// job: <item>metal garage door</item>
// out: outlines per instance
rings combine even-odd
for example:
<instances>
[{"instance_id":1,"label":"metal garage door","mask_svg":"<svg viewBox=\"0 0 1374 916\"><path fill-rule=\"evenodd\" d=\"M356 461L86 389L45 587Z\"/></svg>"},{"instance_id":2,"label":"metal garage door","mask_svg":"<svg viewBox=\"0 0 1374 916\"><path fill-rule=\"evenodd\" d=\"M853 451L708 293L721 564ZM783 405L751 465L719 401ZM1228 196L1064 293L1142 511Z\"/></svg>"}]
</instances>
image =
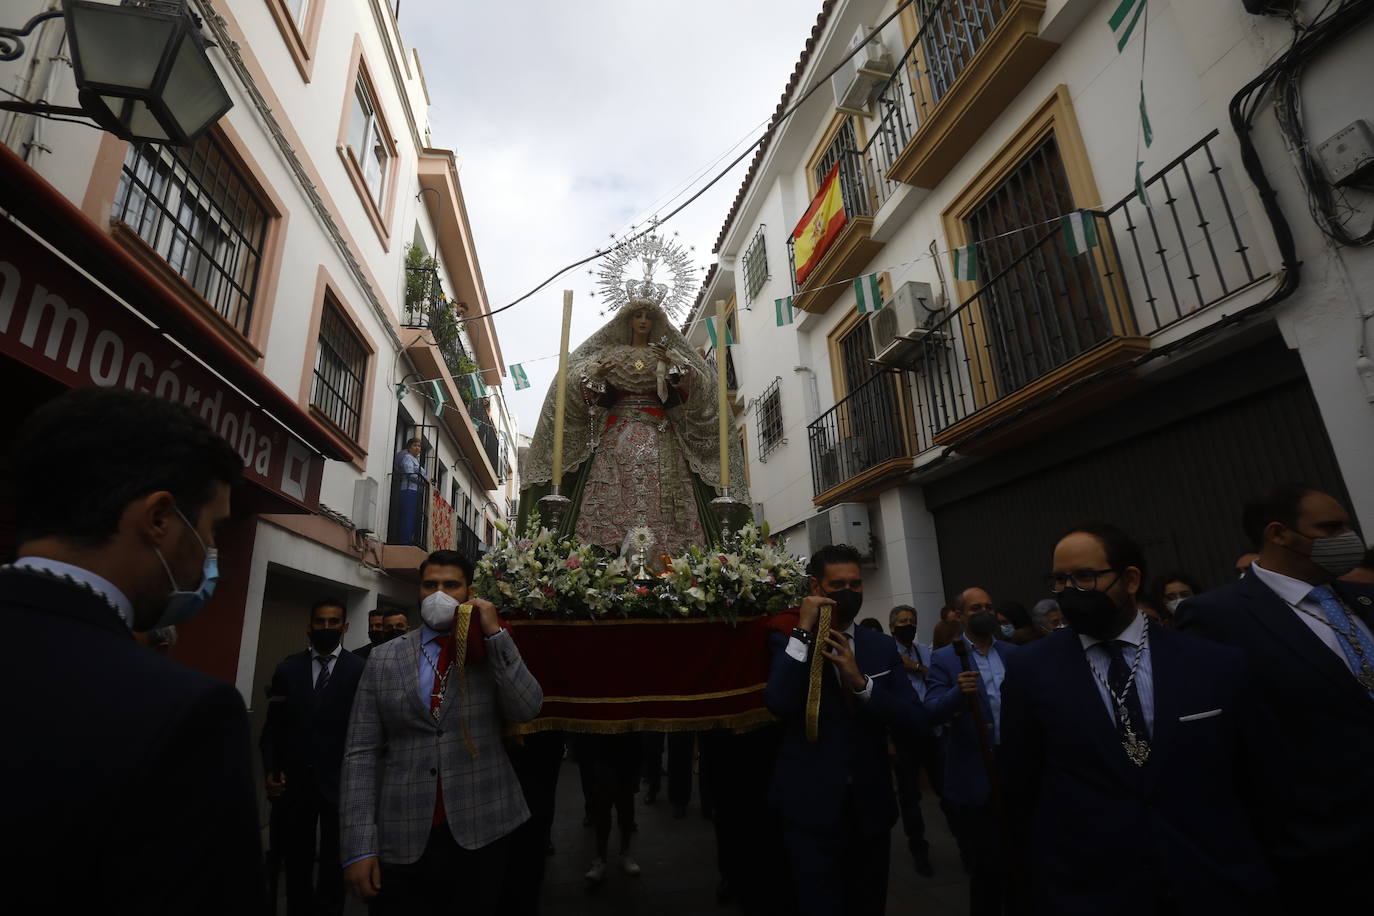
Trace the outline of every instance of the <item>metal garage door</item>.
<instances>
[{"instance_id":1,"label":"metal garage door","mask_svg":"<svg viewBox=\"0 0 1374 916\"><path fill-rule=\"evenodd\" d=\"M1175 569L1187 571L1209 588L1231 579L1234 558L1248 549L1239 521L1243 501L1278 481L1299 481L1326 490L1349 505L1345 487L1309 386L1294 356L1271 343L1125 401L1050 436L1048 441L997 459L1002 467L981 467L927 487L927 500L935 515L945 587L951 594L972 584L987 587L996 600L1020 600L1028 605L1044 595L1042 575L1050 569L1054 537L1066 526L1092 518L1116 523L1142 543L1147 555L1147 578ZM1057 447L1062 451L1106 424L1150 414L1149 430L1048 464L1043 453ZM1243 379L1267 378L1267 386L1200 409L1195 396ZM959 476L982 476L983 487ZM1015 466L1036 468L1016 477Z\"/></svg>"}]
</instances>

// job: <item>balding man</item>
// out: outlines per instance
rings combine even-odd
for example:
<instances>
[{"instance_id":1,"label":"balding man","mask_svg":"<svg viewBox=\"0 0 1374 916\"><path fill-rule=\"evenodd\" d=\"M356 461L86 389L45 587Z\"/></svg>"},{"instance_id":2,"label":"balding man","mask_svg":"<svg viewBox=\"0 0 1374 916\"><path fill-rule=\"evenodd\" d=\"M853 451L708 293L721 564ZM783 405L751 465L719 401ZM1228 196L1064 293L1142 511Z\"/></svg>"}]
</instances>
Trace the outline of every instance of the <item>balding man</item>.
<instances>
[{"instance_id":1,"label":"balding man","mask_svg":"<svg viewBox=\"0 0 1374 916\"><path fill-rule=\"evenodd\" d=\"M995 613L995 606L989 593L984 589L977 587L971 587L963 590L955 598L955 606L959 609L961 619L966 622L974 615L982 612Z\"/></svg>"}]
</instances>

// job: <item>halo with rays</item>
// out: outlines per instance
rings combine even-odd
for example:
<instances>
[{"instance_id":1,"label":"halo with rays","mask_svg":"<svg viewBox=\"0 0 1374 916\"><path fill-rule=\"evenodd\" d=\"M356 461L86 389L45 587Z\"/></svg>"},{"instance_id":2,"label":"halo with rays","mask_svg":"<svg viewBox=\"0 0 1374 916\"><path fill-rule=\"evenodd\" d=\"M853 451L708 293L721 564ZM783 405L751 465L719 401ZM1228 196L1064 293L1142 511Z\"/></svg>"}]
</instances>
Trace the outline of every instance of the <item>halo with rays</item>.
<instances>
[{"instance_id":1,"label":"halo with rays","mask_svg":"<svg viewBox=\"0 0 1374 916\"><path fill-rule=\"evenodd\" d=\"M614 244L596 272L600 297L608 312L619 310L628 303L627 281L649 280L667 285L669 291L661 304L663 311L675 320L679 320L694 302L700 283L697 267L688 249L673 239L664 236L655 228L648 233Z\"/></svg>"}]
</instances>

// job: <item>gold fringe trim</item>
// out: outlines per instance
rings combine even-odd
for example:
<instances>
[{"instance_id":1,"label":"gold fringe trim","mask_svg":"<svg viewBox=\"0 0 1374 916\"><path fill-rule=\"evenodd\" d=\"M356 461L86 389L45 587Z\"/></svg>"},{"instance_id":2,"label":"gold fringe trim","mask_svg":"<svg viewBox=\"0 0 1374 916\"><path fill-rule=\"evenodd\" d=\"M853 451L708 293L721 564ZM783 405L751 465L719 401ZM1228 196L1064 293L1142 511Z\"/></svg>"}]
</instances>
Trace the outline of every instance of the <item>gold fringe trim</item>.
<instances>
[{"instance_id":1,"label":"gold fringe trim","mask_svg":"<svg viewBox=\"0 0 1374 916\"><path fill-rule=\"evenodd\" d=\"M819 710L821 695L824 658L820 645L822 634L828 634L831 621L831 612L829 604L819 608L819 619L813 634L805 715L806 738L810 742L818 741Z\"/></svg>"},{"instance_id":2,"label":"gold fringe trim","mask_svg":"<svg viewBox=\"0 0 1374 916\"><path fill-rule=\"evenodd\" d=\"M588 697L544 696L544 702L578 703L587 704L625 704L645 702L673 702L682 701L686 702L731 697L761 691L767 687L766 682L746 687L711 693L683 695L668 695L625 697L602 697L598 698Z\"/></svg>"},{"instance_id":3,"label":"gold fringe trim","mask_svg":"<svg viewBox=\"0 0 1374 916\"><path fill-rule=\"evenodd\" d=\"M733 714L683 719L641 718L607 721L567 717L541 717L528 722L507 724L506 731L507 738L515 738L546 731L563 731L584 734L624 734L636 732L677 732L727 729L734 733L745 733L780 720L765 708Z\"/></svg>"},{"instance_id":4,"label":"gold fringe trim","mask_svg":"<svg viewBox=\"0 0 1374 916\"><path fill-rule=\"evenodd\" d=\"M456 608L452 637L455 641L454 650L454 663L459 675L460 698L465 697L466 693L465 674L464 675L468 636L473 608L471 604L464 603ZM466 719L462 712L461 698L459 704L459 713L460 725L465 745L472 759L478 758L479 753L471 737Z\"/></svg>"},{"instance_id":5,"label":"gold fringe trim","mask_svg":"<svg viewBox=\"0 0 1374 916\"><path fill-rule=\"evenodd\" d=\"M530 626L592 626L601 627L635 625L670 625L679 626L695 624L741 624L768 618L774 615L756 615L730 620L719 618L663 618L565 619L533 619L507 618L503 621L511 627Z\"/></svg>"}]
</instances>

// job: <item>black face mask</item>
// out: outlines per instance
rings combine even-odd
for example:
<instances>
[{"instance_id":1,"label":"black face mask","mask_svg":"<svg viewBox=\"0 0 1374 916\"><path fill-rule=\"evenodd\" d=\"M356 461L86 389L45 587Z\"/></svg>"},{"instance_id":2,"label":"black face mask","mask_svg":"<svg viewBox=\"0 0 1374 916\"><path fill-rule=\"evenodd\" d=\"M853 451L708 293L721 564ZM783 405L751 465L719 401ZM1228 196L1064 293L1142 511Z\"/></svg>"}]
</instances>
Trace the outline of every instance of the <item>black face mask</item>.
<instances>
[{"instance_id":1,"label":"black face mask","mask_svg":"<svg viewBox=\"0 0 1374 916\"><path fill-rule=\"evenodd\" d=\"M341 627L332 629L311 629L308 634L312 646L320 655L329 655L339 644L342 634Z\"/></svg>"},{"instance_id":2,"label":"black face mask","mask_svg":"<svg viewBox=\"0 0 1374 916\"><path fill-rule=\"evenodd\" d=\"M369 640L373 646L379 645L388 640L389 636L387 630L378 630L374 631L369 631Z\"/></svg>"},{"instance_id":3,"label":"black face mask","mask_svg":"<svg viewBox=\"0 0 1374 916\"><path fill-rule=\"evenodd\" d=\"M383 631L382 636L382 642L389 641L404 634L408 630L390 628Z\"/></svg>"},{"instance_id":4,"label":"black face mask","mask_svg":"<svg viewBox=\"0 0 1374 916\"><path fill-rule=\"evenodd\" d=\"M969 635L979 639L989 639L998 629L998 620L995 613L988 611L981 611L970 616L966 623L966 628Z\"/></svg>"},{"instance_id":5,"label":"black face mask","mask_svg":"<svg viewBox=\"0 0 1374 916\"><path fill-rule=\"evenodd\" d=\"M862 593L853 591L849 589L843 589L838 591L825 593L825 597L835 602L834 612L837 623L842 624L839 628L844 629L855 619L862 605L863 599Z\"/></svg>"},{"instance_id":6,"label":"black face mask","mask_svg":"<svg viewBox=\"0 0 1374 916\"><path fill-rule=\"evenodd\" d=\"M904 645L911 644L914 640L916 635L917 629L916 625L902 625L893 627L892 633L895 638Z\"/></svg>"},{"instance_id":7,"label":"black face mask","mask_svg":"<svg viewBox=\"0 0 1374 916\"><path fill-rule=\"evenodd\" d=\"M1099 639L1106 639L1115 635L1122 610L1108 593L1099 590L1083 591L1067 587L1055 597L1068 625L1079 634Z\"/></svg>"}]
</instances>

